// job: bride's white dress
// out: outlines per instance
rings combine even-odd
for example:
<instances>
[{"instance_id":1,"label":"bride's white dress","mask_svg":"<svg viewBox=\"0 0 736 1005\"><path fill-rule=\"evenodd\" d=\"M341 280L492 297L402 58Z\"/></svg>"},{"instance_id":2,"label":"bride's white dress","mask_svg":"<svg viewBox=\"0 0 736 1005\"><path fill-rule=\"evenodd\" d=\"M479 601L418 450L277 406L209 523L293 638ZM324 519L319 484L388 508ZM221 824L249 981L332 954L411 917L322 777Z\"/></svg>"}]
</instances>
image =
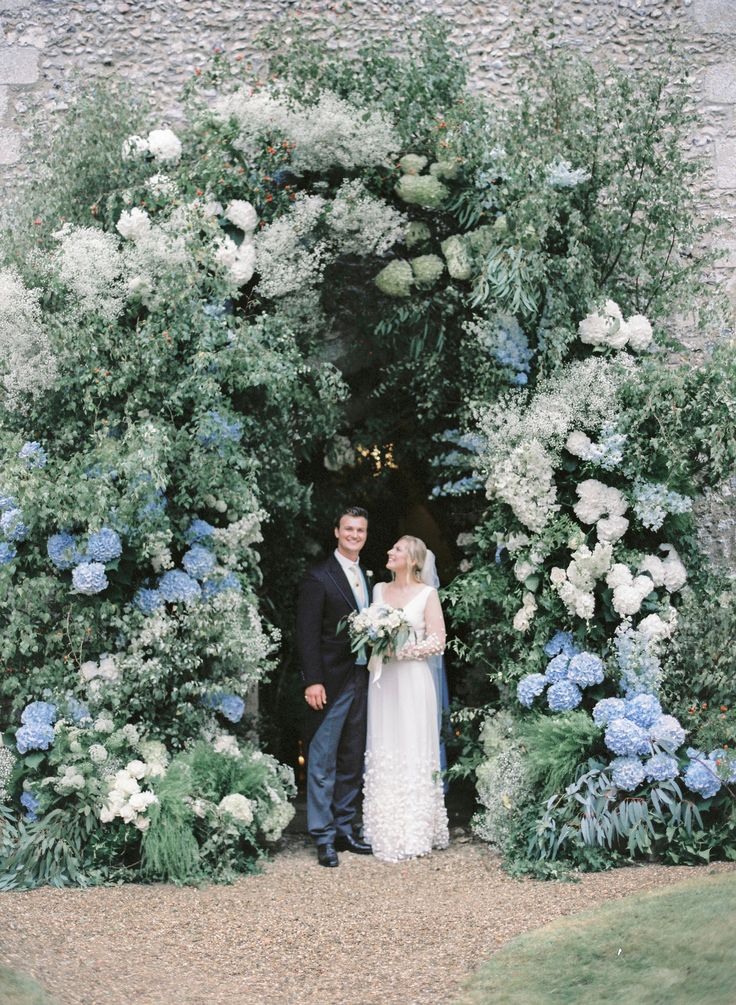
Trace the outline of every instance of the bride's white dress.
<instances>
[{"instance_id":1,"label":"bride's white dress","mask_svg":"<svg viewBox=\"0 0 736 1005\"><path fill-rule=\"evenodd\" d=\"M374 855L381 860L392 862L428 853L433 849L448 846L448 821L444 803L442 782L439 776L440 760L436 690L428 663L424 660L385 660L378 682L371 674L368 696L368 718L363 817L365 838L371 843ZM427 600L434 587L426 587L405 606L404 614L416 632L418 643L426 637L424 616ZM374 602L382 603L383 584L376 584Z\"/></svg>"}]
</instances>

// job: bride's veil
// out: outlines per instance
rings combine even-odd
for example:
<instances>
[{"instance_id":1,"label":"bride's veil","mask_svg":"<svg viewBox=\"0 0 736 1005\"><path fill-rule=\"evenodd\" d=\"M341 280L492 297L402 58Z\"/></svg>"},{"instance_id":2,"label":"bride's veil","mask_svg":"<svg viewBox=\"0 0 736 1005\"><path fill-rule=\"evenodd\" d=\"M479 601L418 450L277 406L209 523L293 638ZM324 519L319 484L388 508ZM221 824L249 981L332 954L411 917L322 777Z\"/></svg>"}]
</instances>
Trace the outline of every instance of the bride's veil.
<instances>
[{"instance_id":1,"label":"bride's veil","mask_svg":"<svg viewBox=\"0 0 736 1005\"><path fill-rule=\"evenodd\" d=\"M449 707L449 694L444 660L444 656L430 656L427 661L431 672L437 696L438 722L438 727L440 734L440 766L442 771L446 771L447 761L443 732L443 715ZM421 571L421 581L426 585L438 589L440 585L439 577L437 572L435 554L427 548L427 555ZM447 782L444 787L447 792Z\"/></svg>"}]
</instances>

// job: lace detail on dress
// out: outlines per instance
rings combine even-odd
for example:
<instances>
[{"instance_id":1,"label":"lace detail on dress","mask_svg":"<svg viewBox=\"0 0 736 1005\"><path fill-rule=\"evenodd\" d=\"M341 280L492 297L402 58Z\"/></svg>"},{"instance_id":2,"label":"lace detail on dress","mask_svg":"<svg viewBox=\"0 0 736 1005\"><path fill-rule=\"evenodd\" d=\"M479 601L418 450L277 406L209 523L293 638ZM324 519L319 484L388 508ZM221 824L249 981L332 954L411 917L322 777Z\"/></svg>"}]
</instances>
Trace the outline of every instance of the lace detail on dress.
<instances>
[{"instance_id":1,"label":"lace detail on dress","mask_svg":"<svg viewBox=\"0 0 736 1005\"><path fill-rule=\"evenodd\" d=\"M449 843L448 824L439 770L440 766L436 691L427 660L394 660L384 661L380 686L372 679L369 685L368 712L368 731L363 814L365 835L372 845L375 857L392 863L428 853L434 848L446 847ZM421 643L425 636L424 612L431 587L409 600L404 610ZM377 587L376 599L380 601L382 591Z\"/></svg>"}]
</instances>

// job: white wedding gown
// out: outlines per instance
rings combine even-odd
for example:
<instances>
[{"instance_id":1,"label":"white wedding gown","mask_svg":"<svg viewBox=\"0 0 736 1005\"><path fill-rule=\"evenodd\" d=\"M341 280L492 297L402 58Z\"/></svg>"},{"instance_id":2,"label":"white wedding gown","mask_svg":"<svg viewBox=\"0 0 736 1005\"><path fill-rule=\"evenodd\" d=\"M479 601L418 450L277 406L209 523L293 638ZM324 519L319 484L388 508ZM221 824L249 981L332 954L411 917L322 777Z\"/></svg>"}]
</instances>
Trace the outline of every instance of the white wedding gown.
<instances>
[{"instance_id":1,"label":"white wedding gown","mask_svg":"<svg viewBox=\"0 0 736 1005\"><path fill-rule=\"evenodd\" d=\"M446 848L449 840L441 777L436 689L427 660L384 660L379 681L371 674L368 696L368 718L363 816L365 837L372 846L374 855L383 861L394 862L428 853L434 848ZM404 607L404 614L416 632L418 643L426 636L424 612L432 587L426 587ZM374 592L374 602L382 603L382 584L378 583Z\"/></svg>"}]
</instances>

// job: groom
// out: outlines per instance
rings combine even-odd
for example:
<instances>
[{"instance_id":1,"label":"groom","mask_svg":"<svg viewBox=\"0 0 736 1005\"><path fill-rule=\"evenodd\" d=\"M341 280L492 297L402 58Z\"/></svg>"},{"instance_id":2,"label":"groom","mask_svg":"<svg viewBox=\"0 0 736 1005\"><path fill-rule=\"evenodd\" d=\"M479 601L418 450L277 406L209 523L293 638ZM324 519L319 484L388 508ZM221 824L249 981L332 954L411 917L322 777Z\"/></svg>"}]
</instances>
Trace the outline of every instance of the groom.
<instances>
[{"instance_id":1,"label":"groom","mask_svg":"<svg viewBox=\"0 0 736 1005\"><path fill-rule=\"evenodd\" d=\"M371 586L368 576L359 566L359 554L367 539L368 513L360 507L348 507L340 513L335 523L336 549L326 560L310 569L301 583L297 611L297 651L307 706L308 767L307 772L307 819L309 832L316 842L319 864L328 867L338 867L337 849L370 855L371 849L353 830L362 781L366 736L368 674L365 661L351 652L347 627L338 632L338 623L353 611L362 609L370 604Z\"/></svg>"}]
</instances>

